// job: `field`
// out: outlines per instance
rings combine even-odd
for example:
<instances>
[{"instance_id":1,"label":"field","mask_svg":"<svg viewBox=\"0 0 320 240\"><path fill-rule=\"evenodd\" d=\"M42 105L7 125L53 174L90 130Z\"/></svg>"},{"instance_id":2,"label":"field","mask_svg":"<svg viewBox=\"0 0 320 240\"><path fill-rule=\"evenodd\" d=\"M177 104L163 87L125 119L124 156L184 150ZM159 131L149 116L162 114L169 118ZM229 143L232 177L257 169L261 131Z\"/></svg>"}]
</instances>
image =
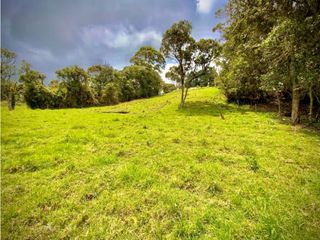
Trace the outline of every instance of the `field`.
<instances>
[{"instance_id":1,"label":"field","mask_svg":"<svg viewBox=\"0 0 320 240\"><path fill-rule=\"evenodd\" d=\"M179 92L175 92L159 97L134 101L113 106L78 109L46 110L31 110L22 104L10 113L2 104L1 230L1 239L216 239L320 239L320 134L312 130L290 125L286 119L278 119L274 113L226 104L223 95L215 88L191 89L185 109L178 110ZM114 113L127 110L127 114Z\"/></svg>"}]
</instances>

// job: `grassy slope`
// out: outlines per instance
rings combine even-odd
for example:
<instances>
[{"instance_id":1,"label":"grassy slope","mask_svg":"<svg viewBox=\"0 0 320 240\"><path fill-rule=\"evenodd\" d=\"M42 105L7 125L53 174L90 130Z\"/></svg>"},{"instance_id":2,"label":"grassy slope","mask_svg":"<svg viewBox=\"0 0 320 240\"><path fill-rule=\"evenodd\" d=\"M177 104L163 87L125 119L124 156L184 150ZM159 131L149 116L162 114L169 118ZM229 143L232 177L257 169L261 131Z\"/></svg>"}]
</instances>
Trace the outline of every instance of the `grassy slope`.
<instances>
[{"instance_id":1,"label":"grassy slope","mask_svg":"<svg viewBox=\"0 0 320 240\"><path fill-rule=\"evenodd\" d=\"M247 239L317 239L320 234L320 137L317 133L293 127L276 119L272 113L254 112L245 107L239 108L224 103L217 89L205 88L191 91L185 110L178 110L179 93L175 92L164 96L107 107L80 109L50 110L30 110L20 105L13 113L2 108L2 239L36 239L86 237L90 238L145 239L177 238L188 239ZM102 111L129 110L130 114L109 114ZM219 108L224 111L225 121L219 117Z\"/></svg>"}]
</instances>

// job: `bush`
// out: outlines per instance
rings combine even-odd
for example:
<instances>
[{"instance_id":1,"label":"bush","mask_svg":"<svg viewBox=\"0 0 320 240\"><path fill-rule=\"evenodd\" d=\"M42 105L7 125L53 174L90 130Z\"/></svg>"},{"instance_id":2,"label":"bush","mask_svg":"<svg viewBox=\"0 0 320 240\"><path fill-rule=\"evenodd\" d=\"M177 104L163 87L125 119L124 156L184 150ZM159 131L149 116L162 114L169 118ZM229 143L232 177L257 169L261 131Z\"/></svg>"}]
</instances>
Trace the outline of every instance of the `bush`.
<instances>
[{"instance_id":1,"label":"bush","mask_svg":"<svg viewBox=\"0 0 320 240\"><path fill-rule=\"evenodd\" d=\"M26 104L32 109L40 108L41 109L49 108L51 106L52 98L53 97L50 91L42 85L40 84L29 84L27 85L26 85L24 97L25 97Z\"/></svg>"},{"instance_id":2,"label":"bush","mask_svg":"<svg viewBox=\"0 0 320 240\"><path fill-rule=\"evenodd\" d=\"M163 83L162 88L162 89L164 93L168 93L173 91L177 89L175 85L173 84L167 83Z\"/></svg>"}]
</instances>

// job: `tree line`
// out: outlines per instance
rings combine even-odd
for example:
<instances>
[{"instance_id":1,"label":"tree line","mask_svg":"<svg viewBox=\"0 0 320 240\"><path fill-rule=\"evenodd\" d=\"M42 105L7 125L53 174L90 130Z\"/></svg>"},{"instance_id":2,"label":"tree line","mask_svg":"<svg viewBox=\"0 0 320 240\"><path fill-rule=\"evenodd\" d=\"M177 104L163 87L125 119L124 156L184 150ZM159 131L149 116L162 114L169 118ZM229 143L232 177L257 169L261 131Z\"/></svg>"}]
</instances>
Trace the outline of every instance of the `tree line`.
<instances>
[{"instance_id":1,"label":"tree line","mask_svg":"<svg viewBox=\"0 0 320 240\"><path fill-rule=\"evenodd\" d=\"M33 109L38 108L70 108L104 105L110 105L125 101L129 101L134 99L151 97L158 95L161 90L166 91L171 91L175 89L173 85L164 83L159 75L160 69L163 65L164 59L160 58L153 59L159 52L151 47L142 47L131 59L133 65L125 67L120 72L109 65L95 65L91 66L86 70L78 66L70 66L56 71L57 79L49 82L48 86L45 85L45 75L37 71L32 69L30 64L23 60L19 70L15 65L16 54L6 49L1 49L1 59L2 63L1 70L1 94L2 100L7 100L9 109L14 109L15 99L24 100L29 107ZM18 81L13 78L18 74Z\"/></svg>"},{"instance_id":2,"label":"tree line","mask_svg":"<svg viewBox=\"0 0 320 240\"><path fill-rule=\"evenodd\" d=\"M18 70L15 64L16 54L6 49L1 49L1 79L2 85L1 98L8 101L8 106L10 110L14 109L15 99L23 99L30 108L67 108L109 105L140 98L146 98L158 95L162 92L166 93L174 90L178 87L182 89L180 107L184 106L189 88L193 86L205 86L212 85L217 72L211 64L220 51L220 45L214 39L202 39L197 42L191 36L192 25L187 21L179 21L164 33L160 51L150 46L142 46L129 61L133 64L119 71L108 65L94 65L85 70L78 66L66 67L56 71L57 80L53 80L46 86L44 82L46 76L42 73L32 69L29 63L24 60ZM166 64L166 59L170 59L176 62L176 66L171 67L165 76L176 82L177 86L163 82L160 75ZM18 75L18 82L14 77Z\"/></svg>"}]
</instances>

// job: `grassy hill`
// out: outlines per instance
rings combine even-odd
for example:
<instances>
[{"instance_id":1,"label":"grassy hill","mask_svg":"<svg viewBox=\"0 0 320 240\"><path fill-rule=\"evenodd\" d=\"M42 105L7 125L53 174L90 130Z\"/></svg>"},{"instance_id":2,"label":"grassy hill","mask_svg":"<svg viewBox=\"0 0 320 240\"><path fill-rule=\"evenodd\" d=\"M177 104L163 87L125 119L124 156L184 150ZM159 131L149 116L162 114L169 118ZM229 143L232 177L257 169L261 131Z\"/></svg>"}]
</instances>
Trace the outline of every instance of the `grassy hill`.
<instances>
[{"instance_id":1,"label":"grassy hill","mask_svg":"<svg viewBox=\"0 0 320 240\"><path fill-rule=\"evenodd\" d=\"M10 113L2 106L2 125L1 214L2 239L66 239L75 237L93 239L289 239L318 239L320 234L320 134L309 130L291 126L271 113L253 110L245 106L239 107L224 103L224 97L215 88L191 89L185 109L178 110L179 92L174 92L161 97L134 101L113 106L81 109L46 110L30 110L21 105ZM127 114L111 113L116 111L127 111ZM225 119L220 118L222 112Z\"/></svg>"}]
</instances>

